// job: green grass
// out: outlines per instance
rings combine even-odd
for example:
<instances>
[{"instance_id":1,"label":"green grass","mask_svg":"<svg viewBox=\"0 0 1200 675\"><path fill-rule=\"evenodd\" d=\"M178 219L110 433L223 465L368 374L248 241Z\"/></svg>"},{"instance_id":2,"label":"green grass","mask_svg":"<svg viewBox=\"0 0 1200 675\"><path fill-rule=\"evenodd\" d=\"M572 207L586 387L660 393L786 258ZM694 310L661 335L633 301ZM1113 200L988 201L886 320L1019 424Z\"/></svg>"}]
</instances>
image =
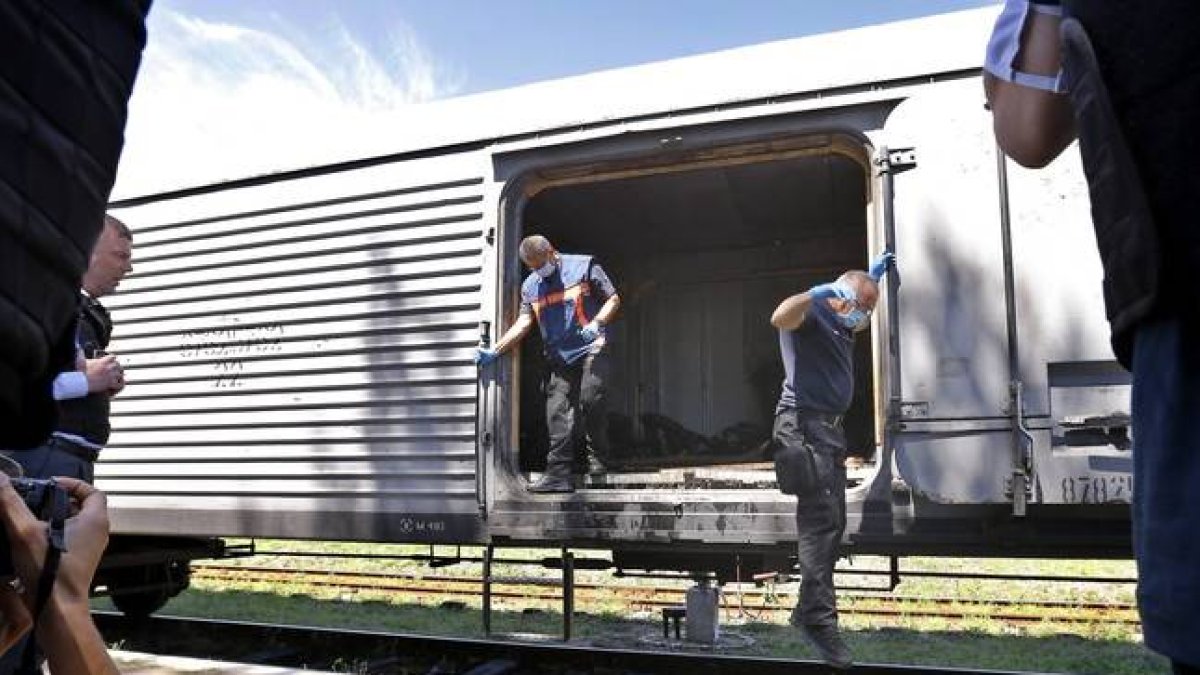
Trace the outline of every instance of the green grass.
<instances>
[{"instance_id":1,"label":"green grass","mask_svg":"<svg viewBox=\"0 0 1200 675\"><path fill-rule=\"evenodd\" d=\"M1018 627L988 619L879 618L847 615L843 619L844 635L859 661L1096 674L1162 673L1168 670L1165 662L1142 647L1136 627L1054 622ZM171 602L165 614L392 631L436 635L483 636L479 597L467 598L460 608L441 607L442 597L421 601L374 591L351 591L280 584L195 580L193 587ZM1133 585L928 579L907 578L896 590L897 594L988 598L1067 599L1083 602L1132 602ZM421 573L479 578L480 565L468 564L432 570L414 561L306 559L275 557L272 552L302 550L349 553L428 553L428 547L304 542L257 542L258 557L242 560L240 564L365 571ZM581 605L578 601L574 632L578 640L602 647L663 648L658 612L631 612L618 602ZM1052 561L915 558L902 560L902 570L1133 577L1133 565L1127 561ZM722 610L722 629L727 639L716 650L739 654L791 658L814 658L803 639L776 614L765 617L742 616ZM562 619L552 601L531 612L521 611L538 603L496 600L493 615L493 632L558 635ZM559 578L558 570L498 565L496 574ZM535 560L558 555L556 550L504 549L499 554L507 558ZM578 571L578 582L634 583L632 579L614 580L608 572ZM852 561L855 569L885 569L886 560L861 558ZM778 601L785 606L794 602L795 584L779 584ZM839 576L839 583L880 585L884 578ZM727 589L727 606L736 608L734 594ZM465 556L479 556L479 548L462 549ZM438 555L453 555L453 547L439 547ZM649 585L669 585L661 580L636 580ZM581 550L577 556L605 555Z\"/></svg>"}]
</instances>

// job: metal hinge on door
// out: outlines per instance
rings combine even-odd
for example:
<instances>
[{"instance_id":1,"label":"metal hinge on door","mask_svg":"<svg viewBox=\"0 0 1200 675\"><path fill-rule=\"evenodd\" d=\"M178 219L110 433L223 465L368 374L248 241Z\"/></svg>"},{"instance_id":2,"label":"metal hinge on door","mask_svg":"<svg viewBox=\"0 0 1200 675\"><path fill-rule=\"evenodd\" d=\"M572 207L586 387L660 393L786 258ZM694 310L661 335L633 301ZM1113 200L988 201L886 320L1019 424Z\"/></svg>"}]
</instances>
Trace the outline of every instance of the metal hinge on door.
<instances>
[{"instance_id":1,"label":"metal hinge on door","mask_svg":"<svg viewBox=\"0 0 1200 675\"><path fill-rule=\"evenodd\" d=\"M917 163L915 147L890 149L884 147L875 161L880 175L885 174L895 175L916 167Z\"/></svg>"}]
</instances>

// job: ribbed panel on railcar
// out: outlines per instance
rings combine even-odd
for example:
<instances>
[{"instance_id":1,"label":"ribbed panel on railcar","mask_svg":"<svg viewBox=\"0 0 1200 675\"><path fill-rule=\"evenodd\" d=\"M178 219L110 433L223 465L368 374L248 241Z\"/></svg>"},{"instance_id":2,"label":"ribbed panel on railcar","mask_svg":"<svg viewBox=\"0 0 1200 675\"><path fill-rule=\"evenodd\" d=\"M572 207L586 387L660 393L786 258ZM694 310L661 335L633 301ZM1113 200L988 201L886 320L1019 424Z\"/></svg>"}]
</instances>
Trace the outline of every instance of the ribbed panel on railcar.
<instances>
[{"instance_id":1,"label":"ribbed panel on railcar","mask_svg":"<svg viewBox=\"0 0 1200 675\"><path fill-rule=\"evenodd\" d=\"M97 468L97 483L109 493L118 532L417 541L473 540L479 536L475 462L476 369L471 359L478 336L484 184L476 161L461 157L422 161L419 172L400 163L153 202L116 211L134 231L134 272L108 302L116 325L112 349L127 366L128 388L113 401L113 438Z\"/></svg>"}]
</instances>

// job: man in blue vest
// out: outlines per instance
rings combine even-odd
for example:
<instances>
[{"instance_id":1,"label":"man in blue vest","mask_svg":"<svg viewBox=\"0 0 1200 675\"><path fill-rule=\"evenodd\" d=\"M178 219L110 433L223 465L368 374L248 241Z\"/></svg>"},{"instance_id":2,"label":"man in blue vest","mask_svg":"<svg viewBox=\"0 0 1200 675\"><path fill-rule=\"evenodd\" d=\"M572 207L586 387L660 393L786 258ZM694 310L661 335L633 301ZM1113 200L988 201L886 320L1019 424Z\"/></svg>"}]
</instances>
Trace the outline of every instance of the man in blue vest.
<instances>
[{"instance_id":1,"label":"man in blue vest","mask_svg":"<svg viewBox=\"0 0 1200 675\"><path fill-rule=\"evenodd\" d=\"M1194 169L1200 138L1193 128L1200 117L1200 51L1194 38L1200 30L1200 7L1190 0L1144 0L1138 3L1096 0L1007 0L988 45L985 61L985 91L992 110L997 141L1008 156L1031 169L1049 164L1078 135L1081 159L1088 180L1094 228L1104 271L1103 289L1115 356L1132 374L1133 480L1133 545L1139 573L1138 600L1146 646L1169 657L1177 675L1200 675L1200 540L1195 533L1200 514L1200 436L1192 422L1200 415L1200 295L1194 289L1194 274L1200 267L1200 233L1193 199L1200 190L1200 173Z\"/></svg>"},{"instance_id":2,"label":"man in blue vest","mask_svg":"<svg viewBox=\"0 0 1200 675\"><path fill-rule=\"evenodd\" d=\"M802 578L800 598L790 622L802 631L827 663L838 669L852 666L852 658L838 631L833 572L846 522L845 435L841 424L854 396L854 335L867 327L878 298L878 282L895 263L895 256L888 251L873 262L870 272L850 270L834 281L782 300L769 319L779 333L780 350L785 372L774 427L776 473L782 493L797 495L798 564Z\"/></svg>"},{"instance_id":3,"label":"man in blue vest","mask_svg":"<svg viewBox=\"0 0 1200 675\"><path fill-rule=\"evenodd\" d=\"M549 446L545 474L528 489L536 493L568 493L574 491L572 476L577 425L584 424L588 446L589 473L603 473L608 455L606 424L606 383L609 371L606 328L615 318L621 301L612 282L594 257L559 253L545 237L533 234L520 242L519 257L531 272L522 284L520 316L491 349L479 348L475 362L485 367L520 342L536 323L540 330L549 369L545 390Z\"/></svg>"}]
</instances>

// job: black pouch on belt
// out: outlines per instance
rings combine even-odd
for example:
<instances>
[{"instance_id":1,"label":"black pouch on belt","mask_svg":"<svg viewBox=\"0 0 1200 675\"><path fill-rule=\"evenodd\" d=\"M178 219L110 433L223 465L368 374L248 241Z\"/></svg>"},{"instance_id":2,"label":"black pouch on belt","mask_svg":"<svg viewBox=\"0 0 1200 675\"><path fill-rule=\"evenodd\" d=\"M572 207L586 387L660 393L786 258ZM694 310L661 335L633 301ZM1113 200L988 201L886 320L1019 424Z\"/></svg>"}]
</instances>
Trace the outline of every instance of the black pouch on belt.
<instances>
[{"instance_id":1,"label":"black pouch on belt","mask_svg":"<svg viewBox=\"0 0 1200 675\"><path fill-rule=\"evenodd\" d=\"M807 443L795 443L786 445L777 443L774 458L775 471L779 488L786 495L807 495L817 493L819 485L819 478L812 447Z\"/></svg>"}]
</instances>

